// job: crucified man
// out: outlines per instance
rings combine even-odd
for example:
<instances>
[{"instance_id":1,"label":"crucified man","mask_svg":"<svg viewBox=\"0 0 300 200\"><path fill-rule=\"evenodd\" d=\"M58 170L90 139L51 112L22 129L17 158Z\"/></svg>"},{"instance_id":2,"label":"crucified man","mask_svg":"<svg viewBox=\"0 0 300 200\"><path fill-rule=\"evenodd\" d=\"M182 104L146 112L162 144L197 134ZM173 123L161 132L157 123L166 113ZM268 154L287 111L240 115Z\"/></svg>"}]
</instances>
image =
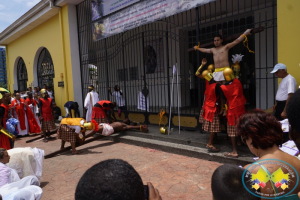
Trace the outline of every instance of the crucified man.
<instances>
[{"instance_id":1,"label":"crucified man","mask_svg":"<svg viewBox=\"0 0 300 200\"><path fill-rule=\"evenodd\" d=\"M223 37L219 34L214 37L214 43L215 47L213 48L208 49L204 48L200 48L199 46L194 46L194 49L204 53L212 53L214 62L215 71L213 74L214 80L218 82L222 82L222 84L225 80L223 74L223 70L228 67L229 67L228 54L229 49L233 48L233 47L241 42L247 36L251 34L251 29L247 29L243 34L234 41L225 45L222 44L223 40Z\"/></svg>"}]
</instances>

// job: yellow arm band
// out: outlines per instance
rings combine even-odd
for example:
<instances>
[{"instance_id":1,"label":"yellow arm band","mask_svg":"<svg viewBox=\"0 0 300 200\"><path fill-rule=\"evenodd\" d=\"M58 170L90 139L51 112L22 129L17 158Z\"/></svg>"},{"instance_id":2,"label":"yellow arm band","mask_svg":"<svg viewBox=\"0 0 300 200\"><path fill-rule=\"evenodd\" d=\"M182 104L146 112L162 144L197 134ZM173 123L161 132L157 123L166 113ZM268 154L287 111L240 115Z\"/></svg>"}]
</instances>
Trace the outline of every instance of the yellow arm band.
<instances>
[{"instance_id":1,"label":"yellow arm band","mask_svg":"<svg viewBox=\"0 0 300 200\"><path fill-rule=\"evenodd\" d=\"M200 72L203 66L202 67L202 63L198 69L195 74L196 76L200 75Z\"/></svg>"},{"instance_id":2,"label":"yellow arm band","mask_svg":"<svg viewBox=\"0 0 300 200\"><path fill-rule=\"evenodd\" d=\"M3 128L0 130L0 132L12 139L14 136L14 135L9 132L7 132L9 131Z\"/></svg>"},{"instance_id":3,"label":"yellow arm band","mask_svg":"<svg viewBox=\"0 0 300 200\"><path fill-rule=\"evenodd\" d=\"M225 110L228 110L227 104L224 104L225 108Z\"/></svg>"}]
</instances>

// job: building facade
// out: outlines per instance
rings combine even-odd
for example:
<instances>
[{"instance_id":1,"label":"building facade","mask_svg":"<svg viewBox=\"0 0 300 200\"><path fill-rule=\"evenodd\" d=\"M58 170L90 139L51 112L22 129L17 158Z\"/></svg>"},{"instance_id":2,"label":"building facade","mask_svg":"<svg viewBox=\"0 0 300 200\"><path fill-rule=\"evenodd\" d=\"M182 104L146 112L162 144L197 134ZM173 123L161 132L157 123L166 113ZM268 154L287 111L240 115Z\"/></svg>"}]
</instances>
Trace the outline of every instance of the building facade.
<instances>
[{"instance_id":1,"label":"building facade","mask_svg":"<svg viewBox=\"0 0 300 200\"><path fill-rule=\"evenodd\" d=\"M229 60L233 54L243 54L240 77L247 100L246 109L256 108L267 109L273 106L279 80L274 75L269 73L277 62L281 62L287 64L288 70L300 84L300 76L297 72L300 63L296 54L299 41L294 39L299 35L300 30L293 22L298 19L300 15L297 11L300 7L300 2L296 0L248 0L206 1L206 3L167 17L154 19L151 23L129 26L123 31L104 38L95 38L95 32L99 31L103 21L108 18L113 18L125 10L147 1L139 1L127 7L97 19L93 18L93 4L97 1L91 0L43 0L0 34L0 44L5 45L7 50L8 86L10 90L21 89L26 85L39 86L45 85L53 87L57 104L62 108L65 102L71 100L78 102L82 113L83 102L90 84L95 86L100 99L107 99L118 102L115 96L111 96L108 89L118 85L124 94L127 109L118 119L123 119L128 115L130 119L144 123L153 124L159 124L158 114L163 108L166 113L163 123L171 122L173 126L182 126L197 129L199 112L203 102L205 84L203 80L198 79L194 75L203 57L207 58L209 64L213 62L212 55L189 50L200 42L201 46L212 47L213 36L217 33L223 34L226 43L233 41L248 28L260 28L264 30L248 37L248 47L256 53L250 53L242 43L230 50ZM58 87L59 82L63 82L65 87Z\"/></svg>"},{"instance_id":2,"label":"building facade","mask_svg":"<svg viewBox=\"0 0 300 200\"><path fill-rule=\"evenodd\" d=\"M7 84L7 76L6 61L6 53L5 48L0 48L0 83L4 86L8 85Z\"/></svg>"}]
</instances>

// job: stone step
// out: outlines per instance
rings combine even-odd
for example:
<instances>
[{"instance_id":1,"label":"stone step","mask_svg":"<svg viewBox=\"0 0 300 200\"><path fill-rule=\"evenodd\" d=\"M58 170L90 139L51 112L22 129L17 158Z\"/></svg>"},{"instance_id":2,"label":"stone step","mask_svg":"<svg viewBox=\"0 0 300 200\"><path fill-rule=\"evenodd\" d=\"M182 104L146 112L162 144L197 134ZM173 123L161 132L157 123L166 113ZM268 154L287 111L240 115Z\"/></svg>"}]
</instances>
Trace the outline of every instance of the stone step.
<instances>
[{"instance_id":1,"label":"stone step","mask_svg":"<svg viewBox=\"0 0 300 200\"><path fill-rule=\"evenodd\" d=\"M245 165L253 162L252 156L240 154L239 158L229 158L224 156L224 152L212 153L208 152L206 148L201 147L197 147L189 145L170 142L162 141L154 139L134 136L127 133L121 133L117 134L114 134L106 138L107 139L116 142L120 142L133 145L154 149L176 154L212 161L223 163L227 163L244 166Z\"/></svg>"}]
</instances>

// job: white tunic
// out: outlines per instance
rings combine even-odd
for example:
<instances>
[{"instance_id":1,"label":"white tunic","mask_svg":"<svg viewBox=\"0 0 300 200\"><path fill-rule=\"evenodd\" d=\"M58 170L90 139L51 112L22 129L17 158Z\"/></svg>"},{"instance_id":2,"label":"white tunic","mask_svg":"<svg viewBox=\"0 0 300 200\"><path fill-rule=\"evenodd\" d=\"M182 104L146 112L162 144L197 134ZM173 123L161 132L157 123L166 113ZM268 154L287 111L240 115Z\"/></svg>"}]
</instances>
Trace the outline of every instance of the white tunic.
<instances>
[{"instance_id":1,"label":"white tunic","mask_svg":"<svg viewBox=\"0 0 300 200\"><path fill-rule=\"evenodd\" d=\"M87 94L87 95L85 99L84 106L87 110L86 117L86 121L89 122L91 121L92 115L92 111L93 107L99 100L98 93L97 93L93 91L92 91L88 93Z\"/></svg>"},{"instance_id":2,"label":"white tunic","mask_svg":"<svg viewBox=\"0 0 300 200\"><path fill-rule=\"evenodd\" d=\"M39 186L39 182L37 178L34 176L28 176L22 179L20 179L14 169L12 169L2 163L0 163L0 172L1 180L0 193L2 196L3 200L16 200L20 199L27 200L37 200L41 199L43 191L42 190Z\"/></svg>"}]
</instances>

